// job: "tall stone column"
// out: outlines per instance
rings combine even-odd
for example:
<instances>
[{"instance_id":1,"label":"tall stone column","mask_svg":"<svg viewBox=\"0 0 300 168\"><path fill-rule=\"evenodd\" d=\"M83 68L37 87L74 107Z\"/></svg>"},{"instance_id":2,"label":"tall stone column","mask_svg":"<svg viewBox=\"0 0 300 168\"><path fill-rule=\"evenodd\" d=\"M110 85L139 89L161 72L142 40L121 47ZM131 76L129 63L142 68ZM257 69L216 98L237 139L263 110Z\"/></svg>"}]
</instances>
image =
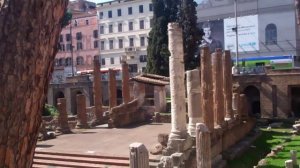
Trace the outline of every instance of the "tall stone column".
<instances>
[{"instance_id":1,"label":"tall stone column","mask_svg":"<svg viewBox=\"0 0 300 168\"><path fill-rule=\"evenodd\" d=\"M183 47L183 41L182 30L178 23L169 23L168 26L169 46L169 50L171 54L169 58L169 66L170 70L169 72L170 80L171 102L171 132L169 138L170 140L177 139L182 139L186 138L187 134L186 123L186 107L185 98L184 69L184 63L183 54L184 56Z\"/></svg>"},{"instance_id":2,"label":"tall stone column","mask_svg":"<svg viewBox=\"0 0 300 168\"><path fill-rule=\"evenodd\" d=\"M77 102L77 121L76 128L87 128L89 127L87 121L86 103L86 100L85 95L81 94L80 94L76 96Z\"/></svg>"},{"instance_id":3,"label":"tall stone column","mask_svg":"<svg viewBox=\"0 0 300 168\"><path fill-rule=\"evenodd\" d=\"M117 95L116 88L117 90L116 85L116 80L115 71L113 69L109 69L109 107L110 109L116 106L117 106Z\"/></svg>"},{"instance_id":4,"label":"tall stone column","mask_svg":"<svg viewBox=\"0 0 300 168\"><path fill-rule=\"evenodd\" d=\"M214 110L215 120L215 124L220 127L222 127L223 126L225 117L224 116L224 109L225 111L224 105L223 86L223 75L219 75L223 73L222 62L222 49L216 49L216 52L212 54L212 62L213 88Z\"/></svg>"},{"instance_id":5,"label":"tall stone column","mask_svg":"<svg viewBox=\"0 0 300 168\"><path fill-rule=\"evenodd\" d=\"M103 119L102 104L102 88L101 73L101 69L99 59L97 56L94 60L94 70L93 74L94 74L93 88L94 96L95 116L95 120L93 121L93 125L97 125L100 124Z\"/></svg>"},{"instance_id":6,"label":"tall stone column","mask_svg":"<svg viewBox=\"0 0 300 168\"><path fill-rule=\"evenodd\" d=\"M166 112L166 95L165 86L154 86L154 99L155 111L158 112Z\"/></svg>"},{"instance_id":7,"label":"tall stone column","mask_svg":"<svg viewBox=\"0 0 300 168\"><path fill-rule=\"evenodd\" d=\"M58 119L58 127L56 128L56 132L63 133L70 133L71 131L68 124L68 115L66 109L66 99L64 98L61 98L57 99L57 107L59 112Z\"/></svg>"},{"instance_id":8,"label":"tall stone column","mask_svg":"<svg viewBox=\"0 0 300 168\"><path fill-rule=\"evenodd\" d=\"M232 102L232 81L231 64L231 58L230 51L228 51L228 50L224 52L223 57L223 76L224 82L223 80L224 86L223 90L224 96L225 110L226 114L225 116L227 121L233 119L234 115L233 117Z\"/></svg>"},{"instance_id":9,"label":"tall stone column","mask_svg":"<svg viewBox=\"0 0 300 168\"><path fill-rule=\"evenodd\" d=\"M201 111L201 106L199 106L200 94L200 73L198 69L194 69L196 70L187 71L186 73L187 91L188 111L189 120L188 129L189 134L193 137L197 136L196 135L196 123L202 122L201 121L202 114Z\"/></svg>"},{"instance_id":10,"label":"tall stone column","mask_svg":"<svg viewBox=\"0 0 300 168\"><path fill-rule=\"evenodd\" d=\"M129 80L129 75L128 64L124 61L122 61L122 91L123 103L126 104L130 101L130 95Z\"/></svg>"},{"instance_id":11,"label":"tall stone column","mask_svg":"<svg viewBox=\"0 0 300 168\"><path fill-rule=\"evenodd\" d=\"M203 121L210 131L213 131L214 127L214 113L213 109L214 105L213 100L213 91L212 74L211 57L210 52L208 47L203 47L201 50L201 85L200 90L201 98L201 102L199 102L201 105L201 109L203 117Z\"/></svg>"}]
</instances>

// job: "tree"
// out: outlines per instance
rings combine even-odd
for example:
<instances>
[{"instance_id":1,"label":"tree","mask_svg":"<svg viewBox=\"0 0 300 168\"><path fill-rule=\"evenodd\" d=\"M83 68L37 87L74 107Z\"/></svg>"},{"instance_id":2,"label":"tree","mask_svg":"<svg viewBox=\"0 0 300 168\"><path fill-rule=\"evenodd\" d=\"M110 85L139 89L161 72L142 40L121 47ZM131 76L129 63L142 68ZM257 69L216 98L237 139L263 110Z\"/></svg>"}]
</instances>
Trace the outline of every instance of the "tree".
<instances>
[{"instance_id":1,"label":"tree","mask_svg":"<svg viewBox=\"0 0 300 168\"><path fill-rule=\"evenodd\" d=\"M199 66L200 61L200 57L197 53L198 49L198 46L203 35L203 34L197 26L197 18L196 13L197 15L196 9L197 3L193 0L182 0L182 3L179 12L178 18L178 22L182 25L183 31L184 58L185 64L185 69L188 70L194 69Z\"/></svg>"},{"instance_id":2,"label":"tree","mask_svg":"<svg viewBox=\"0 0 300 168\"><path fill-rule=\"evenodd\" d=\"M38 132L41 121L41 114L45 101L49 81L53 67L53 62L57 49L57 45L62 23L61 19L65 12L68 1L64 0L5 0L0 9L0 76L0 88L2 93L0 95L0 167L19 168L31 168Z\"/></svg>"},{"instance_id":3,"label":"tree","mask_svg":"<svg viewBox=\"0 0 300 168\"><path fill-rule=\"evenodd\" d=\"M153 25L152 29L149 34L148 42L147 55L148 53L147 62L147 72L157 74L168 76L169 74L169 64L168 62L170 54L168 50L168 36L167 27L168 23L173 22L178 22L182 25L183 29L183 37L185 68L188 69L193 69L199 66L199 56L195 57L196 53L198 49L198 44L202 36L200 31L197 27L197 23L196 8L197 4L192 0L153 0L154 13L153 20Z\"/></svg>"},{"instance_id":4,"label":"tree","mask_svg":"<svg viewBox=\"0 0 300 168\"><path fill-rule=\"evenodd\" d=\"M147 55L148 53L147 60L147 65L146 69L148 73L150 73L168 76L169 74L169 59L170 53L168 50L168 37L167 26L169 22L173 22L176 21L178 9L177 11L178 1L179 0L153 0L154 15L153 18L153 25L152 29L149 34L148 42Z\"/></svg>"}]
</instances>

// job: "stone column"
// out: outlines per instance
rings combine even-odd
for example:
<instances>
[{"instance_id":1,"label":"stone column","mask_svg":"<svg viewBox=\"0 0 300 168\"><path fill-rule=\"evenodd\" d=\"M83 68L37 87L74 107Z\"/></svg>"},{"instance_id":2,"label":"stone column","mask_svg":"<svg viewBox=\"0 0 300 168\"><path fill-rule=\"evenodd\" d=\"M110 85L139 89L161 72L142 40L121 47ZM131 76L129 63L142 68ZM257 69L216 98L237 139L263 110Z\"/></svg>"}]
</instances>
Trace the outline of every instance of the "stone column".
<instances>
[{"instance_id":1,"label":"stone column","mask_svg":"<svg viewBox=\"0 0 300 168\"><path fill-rule=\"evenodd\" d=\"M122 91L123 103L126 104L130 101L130 96L129 81L129 75L128 64L124 61L122 61Z\"/></svg>"},{"instance_id":2,"label":"stone column","mask_svg":"<svg viewBox=\"0 0 300 168\"><path fill-rule=\"evenodd\" d=\"M232 106L234 113L237 118L241 118L242 112L241 114L240 103L240 94L238 93L233 93L233 99Z\"/></svg>"},{"instance_id":3,"label":"stone column","mask_svg":"<svg viewBox=\"0 0 300 168\"><path fill-rule=\"evenodd\" d=\"M202 123L197 123L196 128L196 146L197 168L211 168L211 143L210 132L208 128Z\"/></svg>"},{"instance_id":4,"label":"stone column","mask_svg":"<svg viewBox=\"0 0 300 168\"><path fill-rule=\"evenodd\" d=\"M89 128L87 121L86 103L86 100L85 95L81 94L80 94L76 96L77 102L77 121L76 128Z\"/></svg>"},{"instance_id":5,"label":"stone column","mask_svg":"<svg viewBox=\"0 0 300 168\"><path fill-rule=\"evenodd\" d=\"M156 112L166 112L166 95L165 86L154 86L154 103Z\"/></svg>"},{"instance_id":6,"label":"stone column","mask_svg":"<svg viewBox=\"0 0 300 168\"><path fill-rule=\"evenodd\" d=\"M169 23L168 26L169 46L169 50L171 54L169 58L169 68L170 68L169 72L170 80L171 102L171 132L169 138L170 140L175 139L182 139L186 138L187 134L186 123L186 110L185 95L184 72L183 45L183 41L182 30L179 25L180 24L174 23Z\"/></svg>"},{"instance_id":7,"label":"stone column","mask_svg":"<svg viewBox=\"0 0 300 168\"><path fill-rule=\"evenodd\" d=\"M231 69L232 62L231 64L231 59L230 50L229 52L228 50L224 52L223 57L223 70L224 88L223 88L225 108L226 116L225 114L226 120L230 120L233 119L234 115L233 117L232 102L232 76Z\"/></svg>"},{"instance_id":8,"label":"stone column","mask_svg":"<svg viewBox=\"0 0 300 168\"><path fill-rule=\"evenodd\" d=\"M145 146L141 143L133 143L129 145L130 151L130 168L149 168L149 156L148 151Z\"/></svg>"},{"instance_id":9,"label":"stone column","mask_svg":"<svg viewBox=\"0 0 300 168\"><path fill-rule=\"evenodd\" d=\"M134 99L138 99L138 106L140 106L144 103L145 99L145 84L137 82L134 82L133 93L134 91Z\"/></svg>"},{"instance_id":10,"label":"stone column","mask_svg":"<svg viewBox=\"0 0 300 168\"><path fill-rule=\"evenodd\" d=\"M200 90L201 98L201 102L198 102L201 104L201 108L203 119L204 124L207 126L210 131L213 131L214 127L214 113L213 109L214 105L213 100L213 91L212 74L211 57L210 52L208 47L203 47L201 50L201 85Z\"/></svg>"},{"instance_id":11,"label":"stone column","mask_svg":"<svg viewBox=\"0 0 300 168\"><path fill-rule=\"evenodd\" d=\"M214 111L215 119L215 123L218 127L222 127L224 123L224 109L225 111L224 105L223 86L223 76L221 75L223 71L222 64L222 49L216 49L216 52L212 54L212 69L213 87Z\"/></svg>"},{"instance_id":12,"label":"stone column","mask_svg":"<svg viewBox=\"0 0 300 168\"><path fill-rule=\"evenodd\" d=\"M93 87L94 97L95 115L95 121L93 121L93 126L94 124L96 125L100 124L103 119L102 104L102 89L101 72L100 68L101 70L99 59L98 57L95 57L94 62L94 73L93 71L94 76Z\"/></svg>"},{"instance_id":13,"label":"stone column","mask_svg":"<svg viewBox=\"0 0 300 168\"><path fill-rule=\"evenodd\" d=\"M295 150L291 150L290 153L291 154L291 158L293 166L297 166L298 165L297 160L297 151Z\"/></svg>"},{"instance_id":14,"label":"stone column","mask_svg":"<svg viewBox=\"0 0 300 168\"><path fill-rule=\"evenodd\" d=\"M286 160L285 163L285 168L293 168L293 165L292 160Z\"/></svg>"},{"instance_id":15,"label":"stone column","mask_svg":"<svg viewBox=\"0 0 300 168\"><path fill-rule=\"evenodd\" d=\"M57 107L59 112L58 119L58 127L56 128L56 132L63 133L69 133L71 132L68 124L68 115L66 111L66 99L64 98L61 98L57 99Z\"/></svg>"},{"instance_id":16,"label":"stone column","mask_svg":"<svg viewBox=\"0 0 300 168\"><path fill-rule=\"evenodd\" d=\"M117 106L117 99L116 84L116 80L115 71L113 69L109 69L109 107L110 109L116 106Z\"/></svg>"},{"instance_id":17,"label":"stone column","mask_svg":"<svg viewBox=\"0 0 300 168\"><path fill-rule=\"evenodd\" d=\"M200 73L198 69L194 69L196 70L187 71L186 73L187 91L188 111L189 120L188 129L189 134L193 137L197 136L196 135L196 123L202 122L201 121L201 116L202 118L201 110L201 106L199 106L200 94Z\"/></svg>"}]
</instances>

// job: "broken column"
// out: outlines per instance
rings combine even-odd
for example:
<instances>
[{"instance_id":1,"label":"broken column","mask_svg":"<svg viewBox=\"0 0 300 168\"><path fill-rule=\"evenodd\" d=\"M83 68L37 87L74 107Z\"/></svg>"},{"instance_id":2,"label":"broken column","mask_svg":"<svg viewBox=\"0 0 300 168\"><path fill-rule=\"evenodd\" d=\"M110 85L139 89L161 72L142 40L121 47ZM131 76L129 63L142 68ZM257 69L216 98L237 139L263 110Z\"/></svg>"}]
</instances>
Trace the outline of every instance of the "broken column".
<instances>
[{"instance_id":1,"label":"broken column","mask_svg":"<svg viewBox=\"0 0 300 168\"><path fill-rule=\"evenodd\" d=\"M240 94L238 93L233 93L233 100L232 105L233 111L236 117L237 118L241 118L242 113L241 115L240 102Z\"/></svg>"},{"instance_id":2,"label":"broken column","mask_svg":"<svg viewBox=\"0 0 300 168\"><path fill-rule=\"evenodd\" d=\"M214 127L214 113L213 109L214 105L213 100L213 89L212 76L211 57L210 52L208 47L203 47L201 50L201 85L200 90L201 98L201 102L199 101L200 105L201 103L201 108L203 119L204 124L207 126L210 131L213 131Z\"/></svg>"},{"instance_id":3,"label":"broken column","mask_svg":"<svg viewBox=\"0 0 300 168\"><path fill-rule=\"evenodd\" d=\"M158 112L166 112L166 93L164 84L163 86L157 85L159 86L154 86L154 101L155 111Z\"/></svg>"},{"instance_id":4,"label":"broken column","mask_svg":"<svg viewBox=\"0 0 300 168\"><path fill-rule=\"evenodd\" d=\"M89 128L87 121L86 103L86 100L85 95L81 94L79 94L76 96L77 106L77 121L76 128Z\"/></svg>"},{"instance_id":5,"label":"broken column","mask_svg":"<svg viewBox=\"0 0 300 168\"><path fill-rule=\"evenodd\" d=\"M177 139L182 139L186 138L187 134L186 123L186 112L185 93L184 74L183 43L182 29L180 27L178 23L169 23L168 26L169 46L169 50L171 55L169 58L169 64L170 72L169 70L170 80L171 102L171 132L169 138L170 140Z\"/></svg>"},{"instance_id":6,"label":"broken column","mask_svg":"<svg viewBox=\"0 0 300 168\"><path fill-rule=\"evenodd\" d=\"M212 69L213 89L213 93L214 111L215 123L218 127L222 127L224 123L224 105L223 86L223 76L221 75L223 71L222 64L222 49L216 49L216 53L215 51L212 55Z\"/></svg>"},{"instance_id":7,"label":"broken column","mask_svg":"<svg viewBox=\"0 0 300 168\"><path fill-rule=\"evenodd\" d=\"M94 62L94 69L93 73L94 77L93 82L94 102L95 109L94 114L95 112L95 120L93 121L93 125L97 125L100 124L103 119L102 104L102 89L101 72L100 68L101 70L99 59L98 57L95 57Z\"/></svg>"},{"instance_id":8,"label":"broken column","mask_svg":"<svg viewBox=\"0 0 300 168\"><path fill-rule=\"evenodd\" d=\"M130 168L149 168L149 156L148 151L145 146L141 143L133 143L129 145L130 151Z\"/></svg>"},{"instance_id":9,"label":"broken column","mask_svg":"<svg viewBox=\"0 0 300 168\"><path fill-rule=\"evenodd\" d=\"M196 146L197 168L211 168L211 143L210 132L208 128L205 124L201 123L197 123L196 128Z\"/></svg>"},{"instance_id":10,"label":"broken column","mask_svg":"<svg viewBox=\"0 0 300 168\"><path fill-rule=\"evenodd\" d=\"M199 104L200 96L200 73L198 69L194 69L196 70L186 71L187 90L188 112L189 119L188 130L189 134L193 137L197 136L196 135L196 123L197 123L201 122L201 118L202 116Z\"/></svg>"},{"instance_id":11,"label":"broken column","mask_svg":"<svg viewBox=\"0 0 300 168\"><path fill-rule=\"evenodd\" d=\"M61 98L57 99L57 107L59 112L58 119L58 127L56 128L56 132L61 133L69 133L71 132L68 124L68 115L66 109L66 99L64 98Z\"/></svg>"},{"instance_id":12,"label":"broken column","mask_svg":"<svg viewBox=\"0 0 300 168\"><path fill-rule=\"evenodd\" d=\"M231 64L231 59L230 50L229 52L228 50L224 52L223 57L223 80L223 90L225 107L225 111L226 115L225 114L226 120L230 120L233 119L234 115L233 117L232 102L232 81Z\"/></svg>"},{"instance_id":13,"label":"broken column","mask_svg":"<svg viewBox=\"0 0 300 168\"><path fill-rule=\"evenodd\" d=\"M130 101L130 95L129 80L129 76L128 63L127 65L126 61L122 60L122 91L123 103L126 104Z\"/></svg>"},{"instance_id":14,"label":"broken column","mask_svg":"<svg viewBox=\"0 0 300 168\"><path fill-rule=\"evenodd\" d=\"M117 90L116 85L116 80L115 71L113 69L109 69L109 107L110 109L116 106L117 106L117 95L116 88Z\"/></svg>"}]
</instances>

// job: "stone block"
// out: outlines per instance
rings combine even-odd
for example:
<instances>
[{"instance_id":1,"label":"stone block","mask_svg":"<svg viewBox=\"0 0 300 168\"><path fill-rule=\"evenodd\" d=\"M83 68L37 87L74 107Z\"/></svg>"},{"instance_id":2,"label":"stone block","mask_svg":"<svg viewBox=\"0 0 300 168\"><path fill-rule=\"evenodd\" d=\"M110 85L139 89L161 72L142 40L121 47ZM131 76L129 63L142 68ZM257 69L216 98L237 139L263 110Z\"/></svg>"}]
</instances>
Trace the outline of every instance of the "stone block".
<instances>
[{"instance_id":1,"label":"stone block","mask_svg":"<svg viewBox=\"0 0 300 168\"><path fill-rule=\"evenodd\" d=\"M129 145L130 151L130 168L149 168L149 156L148 151L145 146L141 143L133 143Z\"/></svg>"},{"instance_id":2,"label":"stone block","mask_svg":"<svg viewBox=\"0 0 300 168\"><path fill-rule=\"evenodd\" d=\"M160 133L158 136L158 142L164 146L167 146L169 137L169 135L165 133Z\"/></svg>"}]
</instances>

